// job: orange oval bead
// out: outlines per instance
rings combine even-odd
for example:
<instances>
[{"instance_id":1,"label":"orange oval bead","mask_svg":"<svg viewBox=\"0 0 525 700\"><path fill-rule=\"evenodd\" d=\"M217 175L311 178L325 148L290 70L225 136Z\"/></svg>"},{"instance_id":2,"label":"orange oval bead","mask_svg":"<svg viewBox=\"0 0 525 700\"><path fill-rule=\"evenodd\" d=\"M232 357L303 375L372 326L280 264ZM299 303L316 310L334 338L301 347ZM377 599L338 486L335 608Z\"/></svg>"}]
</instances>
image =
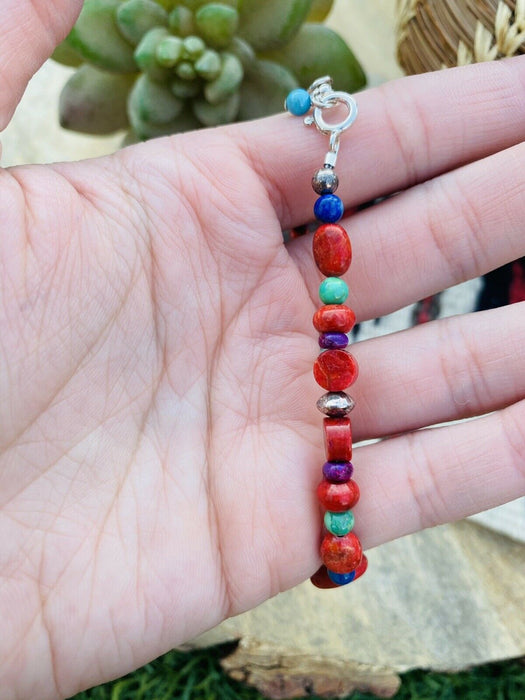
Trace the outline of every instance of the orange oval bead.
<instances>
[{"instance_id":1,"label":"orange oval bead","mask_svg":"<svg viewBox=\"0 0 525 700\"><path fill-rule=\"evenodd\" d=\"M313 318L313 325L318 332L340 332L347 333L351 331L355 324L356 320L354 311L349 307L343 304L326 305L317 310Z\"/></svg>"},{"instance_id":2,"label":"orange oval bead","mask_svg":"<svg viewBox=\"0 0 525 700\"><path fill-rule=\"evenodd\" d=\"M359 500L360 494L359 488L356 482L352 480L344 483L334 484L325 479L317 486L317 494L320 504L327 510L333 512L343 512L351 509L356 505Z\"/></svg>"},{"instance_id":3,"label":"orange oval bead","mask_svg":"<svg viewBox=\"0 0 525 700\"><path fill-rule=\"evenodd\" d=\"M326 276L341 276L347 271L351 263L352 257L352 250L350 240L347 233L344 228L337 224L326 224L319 227L316 231L313 238L313 251L314 259L319 270Z\"/></svg>"},{"instance_id":4,"label":"orange oval bead","mask_svg":"<svg viewBox=\"0 0 525 700\"><path fill-rule=\"evenodd\" d=\"M356 381L358 374L358 367L357 362L352 354L340 349L328 350L321 353L314 364L313 371L315 379L320 386L326 390L331 392L342 391L350 386Z\"/></svg>"},{"instance_id":5,"label":"orange oval bead","mask_svg":"<svg viewBox=\"0 0 525 700\"><path fill-rule=\"evenodd\" d=\"M351 420L347 417L342 417L338 418L325 418L323 422L324 442L326 458L327 461L344 462L350 461L352 457L352 437Z\"/></svg>"},{"instance_id":6,"label":"orange oval bead","mask_svg":"<svg viewBox=\"0 0 525 700\"><path fill-rule=\"evenodd\" d=\"M351 532L341 537L331 534L325 535L321 545L321 557L324 564L329 570L340 574L352 572L359 566L363 555L361 544L355 533Z\"/></svg>"}]
</instances>

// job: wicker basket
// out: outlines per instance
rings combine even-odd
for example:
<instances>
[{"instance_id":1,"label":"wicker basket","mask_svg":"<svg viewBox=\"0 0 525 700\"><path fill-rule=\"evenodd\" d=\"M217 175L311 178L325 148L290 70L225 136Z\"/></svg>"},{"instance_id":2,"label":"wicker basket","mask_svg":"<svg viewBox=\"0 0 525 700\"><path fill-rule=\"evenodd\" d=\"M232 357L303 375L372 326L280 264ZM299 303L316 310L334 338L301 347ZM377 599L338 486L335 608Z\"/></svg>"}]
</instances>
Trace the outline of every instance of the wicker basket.
<instances>
[{"instance_id":1,"label":"wicker basket","mask_svg":"<svg viewBox=\"0 0 525 700\"><path fill-rule=\"evenodd\" d=\"M525 52L525 0L397 0L397 51L398 59L405 72L412 74L505 57Z\"/></svg>"}]
</instances>

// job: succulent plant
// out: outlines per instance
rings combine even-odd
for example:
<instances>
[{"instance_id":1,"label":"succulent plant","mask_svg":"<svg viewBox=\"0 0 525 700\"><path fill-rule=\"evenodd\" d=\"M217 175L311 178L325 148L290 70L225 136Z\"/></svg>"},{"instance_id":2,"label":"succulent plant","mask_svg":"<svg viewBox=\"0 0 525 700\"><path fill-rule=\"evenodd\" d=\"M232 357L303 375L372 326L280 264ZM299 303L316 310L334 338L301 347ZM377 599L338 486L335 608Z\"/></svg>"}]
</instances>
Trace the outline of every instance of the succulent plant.
<instances>
[{"instance_id":1,"label":"succulent plant","mask_svg":"<svg viewBox=\"0 0 525 700\"><path fill-rule=\"evenodd\" d=\"M341 37L321 23L331 9L333 0L180 0L85 0L80 16L69 35L56 49L52 58L77 69L66 84L60 98L60 120L64 127L85 133L106 134L122 129L128 130L127 142L267 115L281 110L286 93L297 86L306 87L320 75L330 73L339 89L353 91L365 85L365 78L361 67Z\"/></svg>"}]
</instances>

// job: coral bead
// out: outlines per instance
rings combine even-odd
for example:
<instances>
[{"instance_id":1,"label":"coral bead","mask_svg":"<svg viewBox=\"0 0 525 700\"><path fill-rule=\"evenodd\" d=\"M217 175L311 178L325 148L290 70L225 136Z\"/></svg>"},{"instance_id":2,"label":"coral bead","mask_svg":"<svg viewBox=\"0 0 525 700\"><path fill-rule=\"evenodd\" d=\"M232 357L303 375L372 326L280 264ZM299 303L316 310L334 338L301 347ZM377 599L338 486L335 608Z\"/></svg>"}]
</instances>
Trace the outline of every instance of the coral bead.
<instances>
[{"instance_id":1,"label":"coral bead","mask_svg":"<svg viewBox=\"0 0 525 700\"><path fill-rule=\"evenodd\" d=\"M340 418L326 418L323 420L324 438L324 443L326 456L326 460L331 462L350 461L352 456L352 435L350 418L346 417Z\"/></svg>"},{"instance_id":2,"label":"coral bead","mask_svg":"<svg viewBox=\"0 0 525 700\"><path fill-rule=\"evenodd\" d=\"M343 304L326 305L317 310L313 318L313 324L316 330L321 333L331 332L348 333L354 327L356 320L354 311L349 307Z\"/></svg>"},{"instance_id":3,"label":"coral bead","mask_svg":"<svg viewBox=\"0 0 525 700\"><path fill-rule=\"evenodd\" d=\"M351 243L347 233L344 228L336 224L326 224L319 227L316 231L313 238L313 253L315 262L319 270L327 277L343 275L349 269L352 259L352 252Z\"/></svg>"},{"instance_id":4,"label":"coral bead","mask_svg":"<svg viewBox=\"0 0 525 700\"><path fill-rule=\"evenodd\" d=\"M336 194L322 194L316 201L314 205L314 216L320 221L326 223L335 223L341 219L344 213L344 206L342 201Z\"/></svg>"},{"instance_id":5,"label":"coral bead","mask_svg":"<svg viewBox=\"0 0 525 700\"><path fill-rule=\"evenodd\" d=\"M319 355L314 365L313 370L315 379L320 386L329 392L342 391L353 384L357 378L358 374L358 367L355 358L349 353L343 350L327 350Z\"/></svg>"},{"instance_id":6,"label":"coral bead","mask_svg":"<svg viewBox=\"0 0 525 700\"><path fill-rule=\"evenodd\" d=\"M355 570L355 575L354 580L356 580L362 576L366 571L368 567L368 561L367 556L363 554L362 558L360 563Z\"/></svg>"},{"instance_id":7,"label":"coral bead","mask_svg":"<svg viewBox=\"0 0 525 700\"><path fill-rule=\"evenodd\" d=\"M339 574L343 574L352 572L357 568L361 561L363 553L360 541L353 532L350 532L342 537L336 536L328 533L324 538L321 545L321 558L328 570Z\"/></svg>"},{"instance_id":8,"label":"coral bead","mask_svg":"<svg viewBox=\"0 0 525 700\"><path fill-rule=\"evenodd\" d=\"M336 583L329 577L326 567L323 564L310 578L311 583L316 587L320 589L332 589L336 588L340 585Z\"/></svg>"},{"instance_id":9,"label":"coral bead","mask_svg":"<svg viewBox=\"0 0 525 700\"><path fill-rule=\"evenodd\" d=\"M351 480L345 483L335 484L323 479L317 488L317 495L320 503L326 510L337 513L349 510L355 506L359 500L360 495L359 488L356 482Z\"/></svg>"}]
</instances>

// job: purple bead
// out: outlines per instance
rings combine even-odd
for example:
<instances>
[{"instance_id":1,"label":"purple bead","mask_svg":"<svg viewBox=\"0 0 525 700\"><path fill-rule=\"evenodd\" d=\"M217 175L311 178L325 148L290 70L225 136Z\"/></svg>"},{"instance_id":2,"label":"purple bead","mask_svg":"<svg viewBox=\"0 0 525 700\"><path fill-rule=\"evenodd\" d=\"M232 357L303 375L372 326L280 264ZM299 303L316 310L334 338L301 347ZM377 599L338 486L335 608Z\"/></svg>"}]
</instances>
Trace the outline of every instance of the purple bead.
<instances>
[{"instance_id":1,"label":"purple bead","mask_svg":"<svg viewBox=\"0 0 525 700\"><path fill-rule=\"evenodd\" d=\"M323 466L323 475L327 481L334 483L345 483L350 480L353 473L353 466L351 462L340 462L328 461Z\"/></svg>"},{"instance_id":2,"label":"purple bead","mask_svg":"<svg viewBox=\"0 0 525 700\"><path fill-rule=\"evenodd\" d=\"M330 332L326 332L319 335L319 344L320 348L325 349L343 349L347 347L349 342L346 333Z\"/></svg>"}]
</instances>

